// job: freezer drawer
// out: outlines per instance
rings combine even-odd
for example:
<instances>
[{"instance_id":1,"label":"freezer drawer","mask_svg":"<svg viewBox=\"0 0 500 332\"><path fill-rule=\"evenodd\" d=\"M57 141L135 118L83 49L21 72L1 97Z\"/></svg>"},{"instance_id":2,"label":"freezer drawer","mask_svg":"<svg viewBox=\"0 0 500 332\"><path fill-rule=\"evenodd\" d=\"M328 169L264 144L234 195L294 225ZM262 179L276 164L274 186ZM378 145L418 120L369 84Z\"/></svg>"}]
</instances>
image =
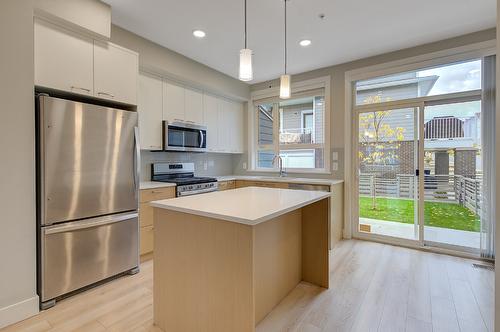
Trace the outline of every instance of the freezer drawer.
<instances>
[{"instance_id":1,"label":"freezer drawer","mask_svg":"<svg viewBox=\"0 0 500 332\"><path fill-rule=\"evenodd\" d=\"M130 270L138 266L139 261L138 213L124 213L62 224L54 226L42 227L41 234L41 277L40 290L41 302L47 301L114 275Z\"/></svg>"}]
</instances>

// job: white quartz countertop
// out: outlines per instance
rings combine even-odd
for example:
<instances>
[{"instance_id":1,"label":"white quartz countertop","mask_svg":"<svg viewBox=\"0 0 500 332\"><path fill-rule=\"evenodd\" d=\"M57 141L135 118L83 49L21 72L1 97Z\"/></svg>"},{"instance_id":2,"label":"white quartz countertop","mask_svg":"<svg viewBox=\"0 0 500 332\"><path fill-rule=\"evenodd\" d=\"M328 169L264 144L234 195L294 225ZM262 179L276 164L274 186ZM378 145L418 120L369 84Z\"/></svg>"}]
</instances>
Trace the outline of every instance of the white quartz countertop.
<instances>
[{"instance_id":1,"label":"white quartz countertop","mask_svg":"<svg viewBox=\"0 0 500 332\"><path fill-rule=\"evenodd\" d=\"M140 184L140 190L147 189L151 189L167 187L174 187L176 186L175 183L156 182L154 181L141 181Z\"/></svg>"},{"instance_id":2,"label":"white quartz countertop","mask_svg":"<svg viewBox=\"0 0 500 332\"><path fill-rule=\"evenodd\" d=\"M283 177L261 176L254 176L234 175L229 176L220 176L216 177L218 181L222 181L243 180L251 181L274 182L280 182L293 183L306 184L329 185L333 185L345 182L343 181L345 180L325 179L310 178L306 178L288 177L290 176Z\"/></svg>"},{"instance_id":3,"label":"white quartz countertop","mask_svg":"<svg viewBox=\"0 0 500 332\"><path fill-rule=\"evenodd\" d=\"M253 187L247 187L232 190L212 192L198 195L188 196L150 202L150 205L154 207L197 215L234 222L250 225L255 225L268 220L331 196L329 192L284 189Z\"/></svg>"}]
</instances>

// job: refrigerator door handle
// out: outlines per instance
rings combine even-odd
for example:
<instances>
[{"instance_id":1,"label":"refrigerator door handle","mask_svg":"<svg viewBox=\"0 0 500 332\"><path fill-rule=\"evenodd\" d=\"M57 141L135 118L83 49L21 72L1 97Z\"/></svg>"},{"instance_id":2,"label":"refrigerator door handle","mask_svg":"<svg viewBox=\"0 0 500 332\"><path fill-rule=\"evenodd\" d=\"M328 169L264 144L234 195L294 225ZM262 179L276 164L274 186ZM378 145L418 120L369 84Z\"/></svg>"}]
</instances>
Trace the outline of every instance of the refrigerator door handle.
<instances>
[{"instance_id":1,"label":"refrigerator door handle","mask_svg":"<svg viewBox=\"0 0 500 332\"><path fill-rule=\"evenodd\" d=\"M134 218L138 218L138 212L128 213L113 215L105 216L83 220L84 221L75 221L63 224L64 225L57 225L44 227L42 228L45 235L62 233L67 232L83 229L94 227L102 226Z\"/></svg>"},{"instance_id":2,"label":"refrigerator door handle","mask_svg":"<svg viewBox=\"0 0 500 332\"><path fill-rule=\"evenodd\" d=\"M139 200L139 188L140 160L140 150L139 133L139 129L136 125L136 127L134 127L134 138L135 138L134 142L135 146L134 163L134 178L135 188L137 199L138 202Z\"/></svg>"}]
</instances>

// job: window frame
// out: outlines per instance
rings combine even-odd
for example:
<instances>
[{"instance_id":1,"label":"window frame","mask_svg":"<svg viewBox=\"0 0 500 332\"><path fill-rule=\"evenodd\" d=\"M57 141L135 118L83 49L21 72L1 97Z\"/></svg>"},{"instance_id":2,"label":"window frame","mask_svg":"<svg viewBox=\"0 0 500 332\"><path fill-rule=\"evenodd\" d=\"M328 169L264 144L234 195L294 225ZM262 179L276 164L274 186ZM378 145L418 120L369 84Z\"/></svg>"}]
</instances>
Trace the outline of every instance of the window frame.
<instances>
[{"instance_id":1,"label":"window frame","mask_svg":"<svg viewBox=\"0 0 500 332\"><path fill-rule=\"evenodd\" d=\"M251 97L248 103L248 131L249 135L248 146L248 165L249 163L248 171L255 172L278 173L279 169L275 166L271 168L266 168L258 167L258 151L265 147L258 144L258 112L255 111L255 102L265 99L274 99L273 103L279 107L273 107L273 118L278 116L279 121L274 121L273 130L274 135L272 147L274 151L279 153L280 150L292 150L317 148L318 144L288 144L285 146L279 144L279 133L281 121L279 103L279 87L262 90L258 90L251 93ZM324 89L324 143L320 144L323 149L324 168L286 168L287 173L316 174L331 174L330 150L331 142L330 124L331 104L330 96L331 92L331 76L326 76L308 80L292 82L292 90L294 94L305 93L310 90ZM291 100L295 97L292 95Z\"/></svg>"},{"instance_id":2,"label":"window frame","mask_svg":"<svg viewBox=\"0 0 500 332\"><path fill-rule=\"evenodd\" d=\"M492 39L485 41L436 51L401 59L358 68L346 71L344 78L344 93L345 99L344 110L345 114L344 123L345 128L344 135L345 144L344 167L345 171L344 178L345 183L344 200L344 238L364 238L357 231L357 206L355 200L357 190L355 185L357 174L352 166L357 158L352 136L355 126L354 121L356 111L362 111L366 107L377 105L384 107L391 107L408 103L425 101L428 106L434 103L442 103L445 96L441 95L428 97L421 97L411 100L387 102L383 104L376 104L356 106L355 101L355 81L364 80L411 70L416 70L420 68L443 65L447 63L470 60L476 58L482 58L486 56L496 54L496 41ZM456 100L468 101L478 95L478 90L469 92L457 93L446 96L449 101ZM391 241L382 238L378 240L393 244L402 243L397 240Z\"/></svg>"}]
</instances>

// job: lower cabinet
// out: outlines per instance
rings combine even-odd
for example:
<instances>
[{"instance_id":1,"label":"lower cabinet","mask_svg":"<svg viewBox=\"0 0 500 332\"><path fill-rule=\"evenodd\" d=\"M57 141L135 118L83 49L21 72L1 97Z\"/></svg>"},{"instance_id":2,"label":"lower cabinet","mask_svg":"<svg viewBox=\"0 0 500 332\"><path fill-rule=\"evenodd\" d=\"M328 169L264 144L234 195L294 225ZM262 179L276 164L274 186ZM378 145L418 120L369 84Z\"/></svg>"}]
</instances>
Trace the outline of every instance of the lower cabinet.
<instances>
[{"instance_id":1,"label":"lower cabinet","mask_svg":"<svg viewBox=\"0 0 500 332\"><path fill-rule=\"evenodd\" d=\"M218 184L218 191L222 191L227 190L234 189L236 188L234 179L229 181L219 181Z\"/></svg>"},{"instance_id":2,"label":"lower cabinet","mask_svg":"<svg viewBox=\"0 0 500 332\"><path fill-rule=\"evenodd\" d=\"M140 191L139 223L140 225L140 255L152 253L154 245L154 240L153 209L148 203L152 201L173 198L175 197L175 187L165 187L167 188L144 189Z\"/></svg>"},{"instance_id":3,"label":"lower cabinet","mask_svg":"<svg viewBox=\"0 0 500 332\"><path fill-rule=\"evenodd\" d=\"M330 241L329 246L331 250L343 237L344 214L343 213L344 209L343 202L343 183L331 185L308 184L302 183L271 182L264 181L236 180L235 183L235 188L250 187L248 186L259 187L263 187L300 190L320 191L331 192L330 215ZM225 189L219 189L220 190L227 190Z\"/></svg>"},{"instance_id":4,"label":"lower cabinet","mask_svg":"<svg viewBox=\"0 0 500 332\"><path fill-rule=\"evenodd\" d=\"M288 183L284 182L271 182L257 181L237 180L235 184L236 188L248 187L252 186L253 187L266 187L271 188L288 189L289 187Z\"/></svg>"}]
</instances>

